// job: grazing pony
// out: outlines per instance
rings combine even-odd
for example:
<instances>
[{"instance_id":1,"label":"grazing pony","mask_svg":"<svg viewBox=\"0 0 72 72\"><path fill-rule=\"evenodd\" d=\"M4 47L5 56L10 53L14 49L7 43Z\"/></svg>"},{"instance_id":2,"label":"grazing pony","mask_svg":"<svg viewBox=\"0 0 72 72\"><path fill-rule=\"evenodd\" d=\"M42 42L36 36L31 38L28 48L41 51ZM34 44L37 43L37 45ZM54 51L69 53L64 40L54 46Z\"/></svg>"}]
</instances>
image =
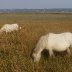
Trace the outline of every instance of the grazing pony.
<instances>
[{"instance_id":1,"label":"grazing pony","mask_svg":"<svg viewBox=\"0 0 72 72\"><path fill-rule=\"evenodd\" d=\"M67 50L67 52L70 56L70 51L69 47L71 47L72 45L72 33L68 32L63 32L65 33L56 34L52 33L48 33L48 34L41 37L38 42L35 49L34 50L32 55L34 59L34 62L38 62L39 61L41 56L41 52L45 49L47 49L49 51L49 55L52 56L54 56L53 50L56 51L63 51Z\"/></svg>"},{"instance_id":2,"label":"grazing pony","mask_svg":"<svg viewBox=\"0 0 72 72\"><path fill-rule=\"evenodd\" d=\"M16 24L6 24L0 29L0 33L4 32L8 33L7 32L17 31L22 28L18 26L20 25Z\"/></svg>"}]
</instances>

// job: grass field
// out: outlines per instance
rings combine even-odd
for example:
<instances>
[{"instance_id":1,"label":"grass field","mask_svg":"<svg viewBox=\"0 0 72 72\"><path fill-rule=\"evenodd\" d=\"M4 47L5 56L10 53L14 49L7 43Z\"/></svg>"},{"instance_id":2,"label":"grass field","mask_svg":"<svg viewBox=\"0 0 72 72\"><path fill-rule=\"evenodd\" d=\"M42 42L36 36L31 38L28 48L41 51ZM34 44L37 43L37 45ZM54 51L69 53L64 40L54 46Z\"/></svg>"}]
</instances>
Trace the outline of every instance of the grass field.
<instances>
[{"instance_id":1,"label":"grass field","mask_svg":"<svg viewBox=\"0 0 72 72\"><path fill-rule=\"evenodd\" d=\"M30 55L31 55L32 50L36 45L38 41L41 36L47 34L49 32L59 33L68 31L72 32L72 14L40 14L36 13L34 14L18 13L12 13L14 14L10 13L11 14L7 13L2 14L4 13L0 14L0 27L4 26L3 25L3 24L10 23L18 23L21 27L22 25L22 29L20 31L16 32L8 33L4 33L0 35L0 72L72 72L72 53L71 55L69 58L65 52L60 53L56 53L55 52L56 56L55 58L51 58L47 56L46 56L45 52L42 52L42 57L39 63L34 63ZM72 52L72 48L71 51Z\"/></svg>"}]
</instances>

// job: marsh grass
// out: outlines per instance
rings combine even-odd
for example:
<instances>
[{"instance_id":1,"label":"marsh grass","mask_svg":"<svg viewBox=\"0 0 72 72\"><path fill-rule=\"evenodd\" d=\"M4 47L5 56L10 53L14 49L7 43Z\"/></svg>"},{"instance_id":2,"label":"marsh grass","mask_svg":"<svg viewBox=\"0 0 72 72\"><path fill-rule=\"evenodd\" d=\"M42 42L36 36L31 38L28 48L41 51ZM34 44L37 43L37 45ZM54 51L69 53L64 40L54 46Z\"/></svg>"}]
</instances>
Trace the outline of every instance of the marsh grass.
<instances>
[{"instance_id":1,"label":"marsh grass","mask_svg":"<svg viewBox=\"0 0 72 72\"><path fill-rule=\"evenodd\" d=\"M63 55L58 53L55 54L57 54L55 58L51 58L48 56L48 52L47 51L43 52L42 51L42 56L40 62L38 63L34 63L31 57L32 49L35 48L36 45L38 41L41 36L47 34L49 32L53 32L57 33L69 31L72 32L72 14L23 14L25 13L21 14L22 13L17 14L13 13L15 14L9 14L5 13L7 14L0 14L0 26L1 28L3 24L8 23L18 23L21 27L22 25L22 29L20 31L16 32L16 31L9 33L2 33L0 36L0 72L72 72L72 54L69 58L67 55L68 54ZM71 51L72 53L72 48Z\"/></svg>"}]
</instances>

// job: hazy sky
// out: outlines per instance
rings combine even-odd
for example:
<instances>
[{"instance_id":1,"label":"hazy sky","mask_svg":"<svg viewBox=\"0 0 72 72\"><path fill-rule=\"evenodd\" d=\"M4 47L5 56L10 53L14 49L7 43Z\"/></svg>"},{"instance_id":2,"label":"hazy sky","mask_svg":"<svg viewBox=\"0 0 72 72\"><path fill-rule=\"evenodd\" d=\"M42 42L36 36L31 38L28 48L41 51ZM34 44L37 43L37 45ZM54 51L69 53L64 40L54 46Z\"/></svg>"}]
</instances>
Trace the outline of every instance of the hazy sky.
<instances>
[{"instance_id":1,"label":"hazy sky","mask_svg":"<svg viewBox=\"0 0 72 72\"><path fill-rule=\"evenodd\" d=\"M20 9L25 8L31 9L31 8L35 9L39 9L42 8L40 9L45 8L49 8L47 9L52 8L72 8L72 0L0 0L0 9L11 9L20 8L18 9L22 8Z\"/></svg>"}]
</instances>

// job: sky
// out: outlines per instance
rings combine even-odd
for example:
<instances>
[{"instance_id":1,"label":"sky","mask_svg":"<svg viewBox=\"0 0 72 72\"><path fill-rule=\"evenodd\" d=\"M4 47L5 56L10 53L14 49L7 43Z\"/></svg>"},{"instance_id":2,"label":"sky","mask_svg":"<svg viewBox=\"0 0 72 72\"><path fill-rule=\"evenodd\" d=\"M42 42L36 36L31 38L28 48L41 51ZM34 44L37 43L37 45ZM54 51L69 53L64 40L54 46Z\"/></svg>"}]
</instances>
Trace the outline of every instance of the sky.
<instances>
[{"instance_id":1,"label":"sky","mask_svg":"<svg viewBox=\"0 0 72 72\"><path fill-rule=\"evenodd\" d=\"M25 9L23 8L32 9L41 9L48 8L46 9L59 8L72 8L72 0L0 0L0 9Z\"/></svg>"}]
</instances>

